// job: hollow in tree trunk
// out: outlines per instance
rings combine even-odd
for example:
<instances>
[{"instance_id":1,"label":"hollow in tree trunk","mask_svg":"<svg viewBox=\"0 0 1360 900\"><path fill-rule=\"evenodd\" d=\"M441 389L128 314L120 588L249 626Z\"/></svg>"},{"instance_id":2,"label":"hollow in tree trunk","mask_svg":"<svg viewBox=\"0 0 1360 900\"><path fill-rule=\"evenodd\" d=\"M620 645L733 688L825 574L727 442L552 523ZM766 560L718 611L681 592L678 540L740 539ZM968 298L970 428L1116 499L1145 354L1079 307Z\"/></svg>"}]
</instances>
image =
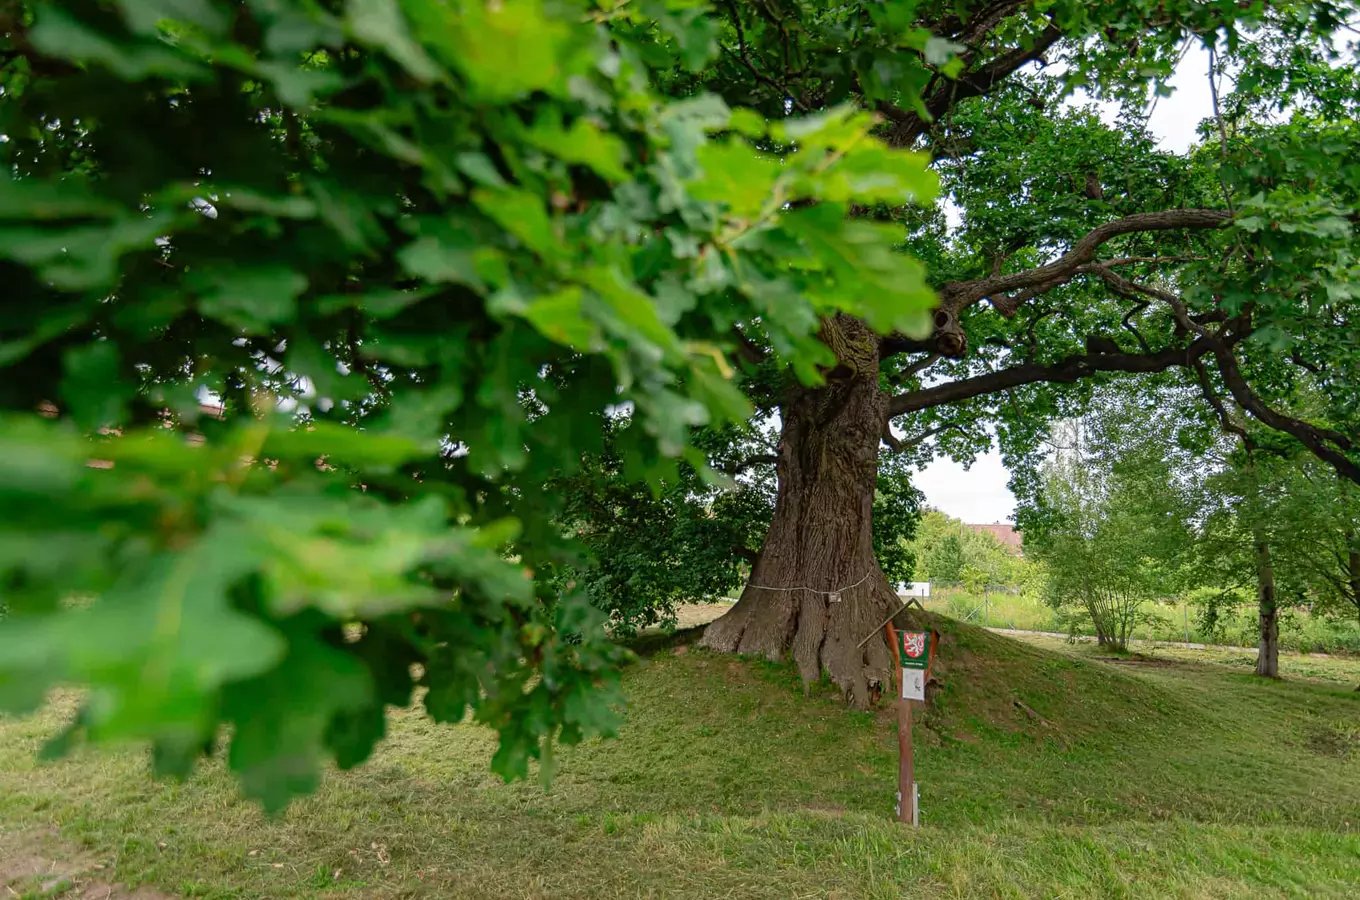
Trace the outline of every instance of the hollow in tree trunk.
<instances>
[{"instance_id":1,"label":"hollow in tree trunk","mask_svg":"<svg viewBox=\"0 0 1360 900\"><path fill-rule=\"evenodd\" d=\"M1278 657L1279 627L1274 575L1269 544L1264 535L1258 531L1254 536L1258 585L1260 638L1258 649L1258 658L1255 671L1261 677L1279 678Z\"/></svg>"},{"instance_id":2,"label":"hollow in tree trunk","mask_svg":"<svg viewBox=\"0 0 1360 900\"><path fill-rule=\"evenodd\" d=\"M824 671L857 707L868 706L892 680L892 657L881 625L901 604L879 566L872 547L872 510L880 439L887 421L887 396L879 387L878 339L861 321L840 315L825 323L822 336L839 360L821 388L791 387L782 407L782 430L777 462L778 494L770 528L743 594L733 609L708 627L701 644L717 651L760 655L776 661L791 652L804 682L816 681Z\"/></svg>"}]
</instances>

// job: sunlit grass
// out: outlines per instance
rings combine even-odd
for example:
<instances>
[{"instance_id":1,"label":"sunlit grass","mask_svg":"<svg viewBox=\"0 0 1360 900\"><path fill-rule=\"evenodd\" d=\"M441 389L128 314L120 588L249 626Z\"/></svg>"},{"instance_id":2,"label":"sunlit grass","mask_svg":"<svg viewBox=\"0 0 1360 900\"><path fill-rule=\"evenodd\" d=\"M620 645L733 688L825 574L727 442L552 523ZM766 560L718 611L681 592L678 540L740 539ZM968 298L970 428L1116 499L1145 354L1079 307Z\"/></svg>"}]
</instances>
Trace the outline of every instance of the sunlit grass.
<instances>
[{"instance_id":1,"label":"sunlit grass","mask_svg":"<svg viewBox=\"0 0 1360 900\"><path fill-rule=\"evenodd\" d=\"M534 782L505 786L486 771L494 738L480 728L437 726L413 714L394 714L390 737L376 758L358 771L328 776L321 791L272 821L240 798L220 764L210 763L185 784L153 782L141 751L82 751L60 764L38 764L34 752L71 709L60 700L39 717L0 722L0 859L7 841L44 841L53 855L78 852L108 880L197 896L254 898L307 896L434 897L1117 897L1353 896L1360 876L1360 750L1352 726L1360 720L1360 661L1328 660L1324 671L1287 657L1283 683L1261 683L1230 656L1156 653L1152 660L1101 662L1096 648L1053 641L1034 645L943 622L942 688L915 731L924 828L913 832L891 823L896 755L891 715L851 712L821 689L806 697L791 668L710 655L687 646L685 637L644 643L645 658L628 672L629 720L620 738L567 750L550 793Z\"/></svg>"}]
</instances>

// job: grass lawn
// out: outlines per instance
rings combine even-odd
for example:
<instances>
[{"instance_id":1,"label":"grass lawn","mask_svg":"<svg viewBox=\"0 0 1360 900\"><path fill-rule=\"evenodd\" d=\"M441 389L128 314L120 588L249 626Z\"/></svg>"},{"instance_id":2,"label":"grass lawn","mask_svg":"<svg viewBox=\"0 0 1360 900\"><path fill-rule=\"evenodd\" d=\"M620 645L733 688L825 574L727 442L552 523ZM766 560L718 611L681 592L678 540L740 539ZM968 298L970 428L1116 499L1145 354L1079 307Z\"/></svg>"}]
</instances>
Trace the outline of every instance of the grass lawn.
<instances>
[{"instance_id":1,"label":"grass lawn","mask_svg":"<svg viewBox=\"0 0 1360 900\"><path fill-rule=\"evenodd\" d=\"M927 609L971 624L1027 631L1067 633L1074 626L1079 634L1095 636L1094 626L1085 615L1061 616L1039 596L1031 593L990 592L985 595L970 592L959 586L935 586L932 596L923 601ZM1258 610L1254 602L1222 607L1217 629L1206 633L1199 624L1200 610L1195 604L1181 600L1143 603L1132 635L1136 640L1240 646L1254 650L1259 638ZM1280 625L1281 648L1289 651L1360 654L1360 625L1352 618L1335 619L1311 615L1301 609L1287 607L1282 610Z\"/></svg>"},{"instance_id":2,"label":"grass lawn","mask_svg":"<svg viewBox=\"0 0 1360 900\"><path fill-rule=\"evenodd\" d=\"M1261 683L1230 654L1159 651L1147 658L1107 660L1093 647L1048 640L1024 642L943 620L942 685L915 728L924 827L916 832L891 823L896 761L892 715L850 712L823 689L806 698L791 668L712 655L688 647L693 633L649 641L625 678L631 707L622 736L566 751L550 793L536 783L504 785L486 773L493 739L480 728L436 726L412 714L393 715L390 736L375 760L355 772L330 775L321 791L273 821L237 797L230 778L215 762L181 785L150 780L144 752L83 751L56 765L35 762L35 750L73 708L68 694L35 718L0 720L0 879L14 896L121 897L138 884L184 897L602 898L1199 897L1360 897L1360 660L1289 658L1281 683Z\"/></svg>"}]
</instances>

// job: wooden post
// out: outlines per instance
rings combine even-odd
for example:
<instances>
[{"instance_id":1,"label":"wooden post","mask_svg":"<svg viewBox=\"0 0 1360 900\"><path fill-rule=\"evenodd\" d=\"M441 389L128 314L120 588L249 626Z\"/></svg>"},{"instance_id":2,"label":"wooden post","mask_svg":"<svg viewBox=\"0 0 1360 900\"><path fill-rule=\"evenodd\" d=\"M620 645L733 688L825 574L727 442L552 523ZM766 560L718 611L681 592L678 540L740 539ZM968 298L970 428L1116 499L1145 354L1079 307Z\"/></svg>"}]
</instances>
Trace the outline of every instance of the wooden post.
<instances>
[{"instance_id":1,"label":"wooden post","mask_svg":"<svg viewBox=\"0 0 1360 900\"><path fill-rule=\"evenodd\" d=\"M893 649L896 672L894 681L897 695L899 760L897 818L900 823L914 825L918 823L916 805L917 801L914 778L913 724L912 701L903 697L902 668L898 652L898 643L896 631L890 621L886 626L890 645Z\"/></svg>"},{"instance_id":2,"label":"wooden post","mask_svg":"<svg viewBox=\"0 0 1360 900\"><path fill-rule=\"evenodd\" d=\"M905 824L917 825L912 729L913 721L912 701L901 697L899 688L898 709L899 777L898 794L900 799L898 807L898 821Z\"/></svg>"}]
</instances>

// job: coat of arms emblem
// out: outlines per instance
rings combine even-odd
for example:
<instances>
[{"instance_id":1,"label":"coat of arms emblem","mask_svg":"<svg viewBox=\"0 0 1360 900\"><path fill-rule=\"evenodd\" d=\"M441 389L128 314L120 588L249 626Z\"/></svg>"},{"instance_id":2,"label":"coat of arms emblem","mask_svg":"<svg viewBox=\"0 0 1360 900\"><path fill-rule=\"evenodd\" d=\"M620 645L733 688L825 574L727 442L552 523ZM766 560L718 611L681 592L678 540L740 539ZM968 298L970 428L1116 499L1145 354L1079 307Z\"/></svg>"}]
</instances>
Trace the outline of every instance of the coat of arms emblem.
<instances>
[{"instance_id":1,"label":"coat of arms emblem","mask_svg":"<svg viewBox=\"0 0 1360 900\"><path fill-rule=\"evenodd\" d=\"M918 658L926 651L926 633L921 632L919 633L905 633L903 640L903 648L907 656L914 658Z\"/></svg>"}]
</instances>

